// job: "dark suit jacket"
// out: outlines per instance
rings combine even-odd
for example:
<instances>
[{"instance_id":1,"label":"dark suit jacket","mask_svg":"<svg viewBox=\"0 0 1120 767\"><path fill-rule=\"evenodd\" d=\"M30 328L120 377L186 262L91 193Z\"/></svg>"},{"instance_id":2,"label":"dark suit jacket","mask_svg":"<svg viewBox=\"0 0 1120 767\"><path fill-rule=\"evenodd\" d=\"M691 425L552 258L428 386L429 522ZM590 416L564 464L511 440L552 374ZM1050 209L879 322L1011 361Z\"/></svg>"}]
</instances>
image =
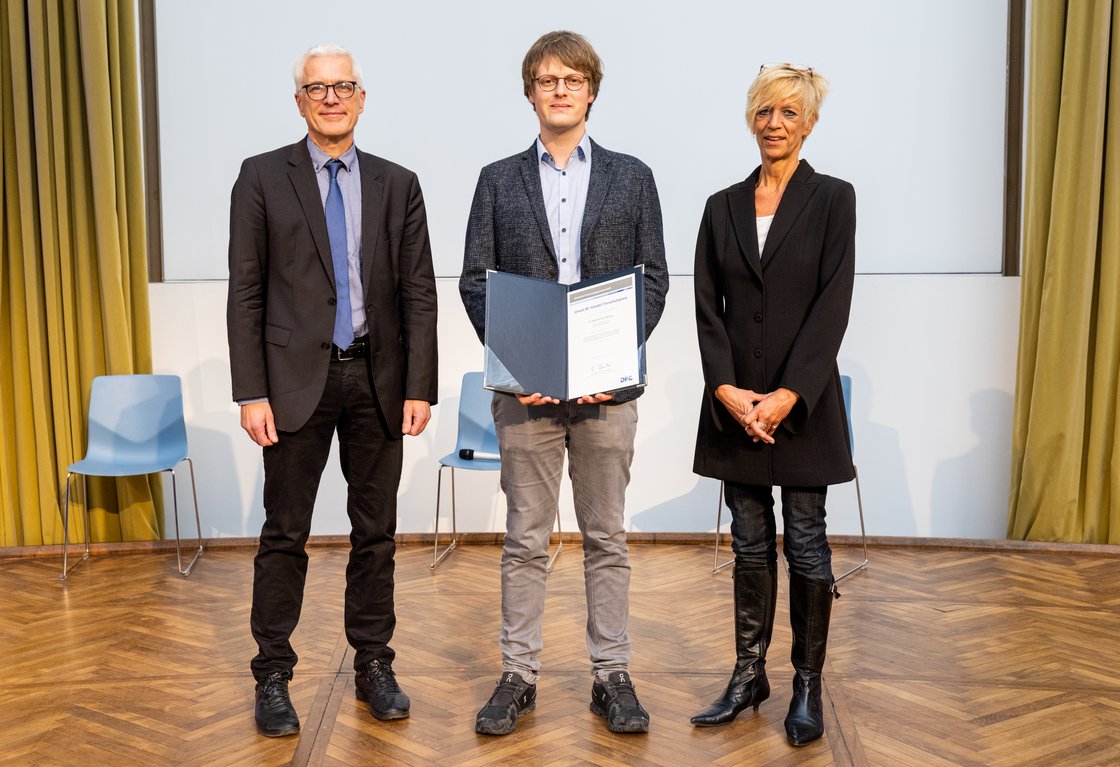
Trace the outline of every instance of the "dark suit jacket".
<instances>
[{"instance_id":1,"label":"dark suit jacket","mask_svg":"<svg viewBox=\"0 0 1120 767\"><path fill-rule=\"evenodd\" d=\"M322 201L305 139L295 144L245 160L232 192L229 255L228 333L234 401L268 396L279 431L296 431L304 425L322 397L330 361L336 297L331 253ZM404 399L437 402L436 293L424 204L417 177L409 170L359 150L362 203L362 277L371 343L371 365L375 392L391 433L401 436Z\"/></svg>"},{"instance_id":2,"label":"dark suit jacket","mask_svg":"<svg viewBox=\"0 0 1120 767\"><path fill-rule=\"evenodd\" d=\"M836 358L847 326L854 280L855 193L850 183L817 173L803 160L786 187L759 259L754 192L760 172L708 198L697 240L695 270L696 315L705 385L694 463L695 473L746 484L818 486L849 481L854 475ZM713 393L723 383L764 393L785 386L801 397L776 434L776 445L753 442Z\"/></svg>"},{"instance_id":3,"label":"dark suit jacket","mask_svg":"<svg viewBox=\"0 0 1120 767\"><path fill-rule=\"evenodd\" d=\"M483 167L478 181L467 228L464 264L460 280L460 292L469 317L481 341L485 338L486 271L490 269L551 281L558 280L558 268L543 199L535 142L527 151ZM660 204L651 169L634 157L606 150L592 140L591 173L581 235L581 279L587 279L644 264L645 332L648 340L663 311L668 282ZM640 396L641 389L617 391L614 402L623 402Z\"/></svg>"}]
</instances>

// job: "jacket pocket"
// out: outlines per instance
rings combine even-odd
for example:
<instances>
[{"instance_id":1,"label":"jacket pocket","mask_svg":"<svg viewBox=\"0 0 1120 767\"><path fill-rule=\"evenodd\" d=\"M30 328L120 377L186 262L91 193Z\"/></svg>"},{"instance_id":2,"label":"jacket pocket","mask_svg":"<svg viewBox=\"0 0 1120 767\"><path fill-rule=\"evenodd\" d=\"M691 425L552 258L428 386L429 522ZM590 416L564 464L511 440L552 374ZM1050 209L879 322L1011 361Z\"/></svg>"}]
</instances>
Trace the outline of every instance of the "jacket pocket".
<instances>
[{"instance_id":1,"label":"jacket pocket","mask_svg":"<svg viewBox=\"0 0 1120 767\"><path fill-rule=\"evenodd\" d=\"M264 337L266 342L272 344L280 346L287 346L291 338L292 330L290 329L266 323Z\"/></svg>"}]
</instances>

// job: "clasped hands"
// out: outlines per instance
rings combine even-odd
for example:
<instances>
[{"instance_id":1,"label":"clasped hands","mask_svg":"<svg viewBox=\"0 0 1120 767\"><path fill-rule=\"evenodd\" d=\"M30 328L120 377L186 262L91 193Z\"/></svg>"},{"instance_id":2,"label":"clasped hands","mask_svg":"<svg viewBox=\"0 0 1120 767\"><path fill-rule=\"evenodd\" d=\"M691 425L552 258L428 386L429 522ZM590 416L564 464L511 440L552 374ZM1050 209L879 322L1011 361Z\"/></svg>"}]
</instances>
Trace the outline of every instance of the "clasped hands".
<instances>
[{"instance_id":1,"label":"clasped hands","mask_svg":"<svg viewBox=\"0 0 1120 767\"><path fill-rule=\"evenodd\" d=\"M780 387L771 393L757 393L752 390L739 388L729 384L724 384L715 389L715 395L751 438L753 442L761 441L767 444L775 444L774 432L789 413L798 400L798 395L788 388Z\"/></svg>"}]
</instances>

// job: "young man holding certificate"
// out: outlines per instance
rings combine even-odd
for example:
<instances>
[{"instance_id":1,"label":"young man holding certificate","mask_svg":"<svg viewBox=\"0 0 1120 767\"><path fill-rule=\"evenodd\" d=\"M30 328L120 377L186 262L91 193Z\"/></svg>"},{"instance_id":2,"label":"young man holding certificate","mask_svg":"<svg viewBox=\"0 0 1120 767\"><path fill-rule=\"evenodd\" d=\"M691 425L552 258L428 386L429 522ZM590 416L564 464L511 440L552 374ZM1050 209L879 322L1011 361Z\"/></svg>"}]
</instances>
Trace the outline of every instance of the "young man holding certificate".
<instances>
[{"instance_id":1,"label":"young man holding certificate","mask_svg":"<svg viewBox=\"0 0 1120 767\"><path fill-rule=\"evenodd\" d=\"M591 709L605 718L610 732L647 732L649 716L639 704L629 672L628 595L630 571L624 525L624 501L633 451L640 387L561 400L549 391L520 395L495 393L493 409L502 458L501 483L508 500L507 527L502 559L502 676L491 698L476 716L476 732L501 736L514 731L518 716L535 708L540 662L548 542L557 510L564 455L567 449L577 519L583 538L588 618L587 640L594 676ZM603 149L586 134L586 122L602 78L601 60L586 39L570 31L544 34L527 52L522 66L524 92L539 121L539 136L528 150L485 167L480 174L469 219L460 293L479 338L485 340L487 269L568 284L643 265L645 335L647 339L661 316L668 285L660 206L651 170L637 159Z\"/></svg>"}]
</instances>

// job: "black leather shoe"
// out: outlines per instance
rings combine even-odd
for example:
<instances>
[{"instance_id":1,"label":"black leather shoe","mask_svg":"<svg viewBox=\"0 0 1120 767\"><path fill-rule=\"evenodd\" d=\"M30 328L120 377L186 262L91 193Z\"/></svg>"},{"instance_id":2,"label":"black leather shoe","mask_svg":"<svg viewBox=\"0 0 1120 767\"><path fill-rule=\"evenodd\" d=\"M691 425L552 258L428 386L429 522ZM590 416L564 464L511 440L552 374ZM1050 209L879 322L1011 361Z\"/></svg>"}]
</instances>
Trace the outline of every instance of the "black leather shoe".
<instances>
[{"instance_id":1,"label":"black leather shoe","mask_svg":"<svg viewBox=\"0 0 1120 767\"><path fill-rule=\"evenodd\" d=\"M281 737L298 734L300 727L298 717L290 699L288 687L291 672L272 672L257 683L255 699L255 720L258 733L268 737Z\"/></svg>"},{"instance_id":2,"label":"black leather shoe","mask_svg":"<svg viewBox=\"0 0 1120 767\"><path fill-rule=\"evenodd\" d=\"M400 687L390 664L380 660L373 660L355 673L355 692L358 699L369 703L373 716L380 720L393 720L409 717L410 700Z\"/></svg>"},{"instance_id":3,"label":"black leather shoe","mask_svg":"<svg viewBox=\"0 0 1120 767\"><path fill-rule=\"evenodd\" d=\"M598 715L606 718L608 729L615 733L648 733L649 723L649 716L639 703L629 672L617 671L609 674L606 682L596 679L593 685L590 710Z\"/></svg>"},{"instance_id":4,"label":"black leather shoe","mask_svg":"<svg viewBox=\"0 0 1120 767\"><path fill-rule=\"evenodd\" d=\"M477 713L475 731L480 734L493 735L505 735L515 731L517 719L520 715L535 710L536 686L525 681L516 672L505 672L485 706Z\"/></svg>"}]
</instances>

